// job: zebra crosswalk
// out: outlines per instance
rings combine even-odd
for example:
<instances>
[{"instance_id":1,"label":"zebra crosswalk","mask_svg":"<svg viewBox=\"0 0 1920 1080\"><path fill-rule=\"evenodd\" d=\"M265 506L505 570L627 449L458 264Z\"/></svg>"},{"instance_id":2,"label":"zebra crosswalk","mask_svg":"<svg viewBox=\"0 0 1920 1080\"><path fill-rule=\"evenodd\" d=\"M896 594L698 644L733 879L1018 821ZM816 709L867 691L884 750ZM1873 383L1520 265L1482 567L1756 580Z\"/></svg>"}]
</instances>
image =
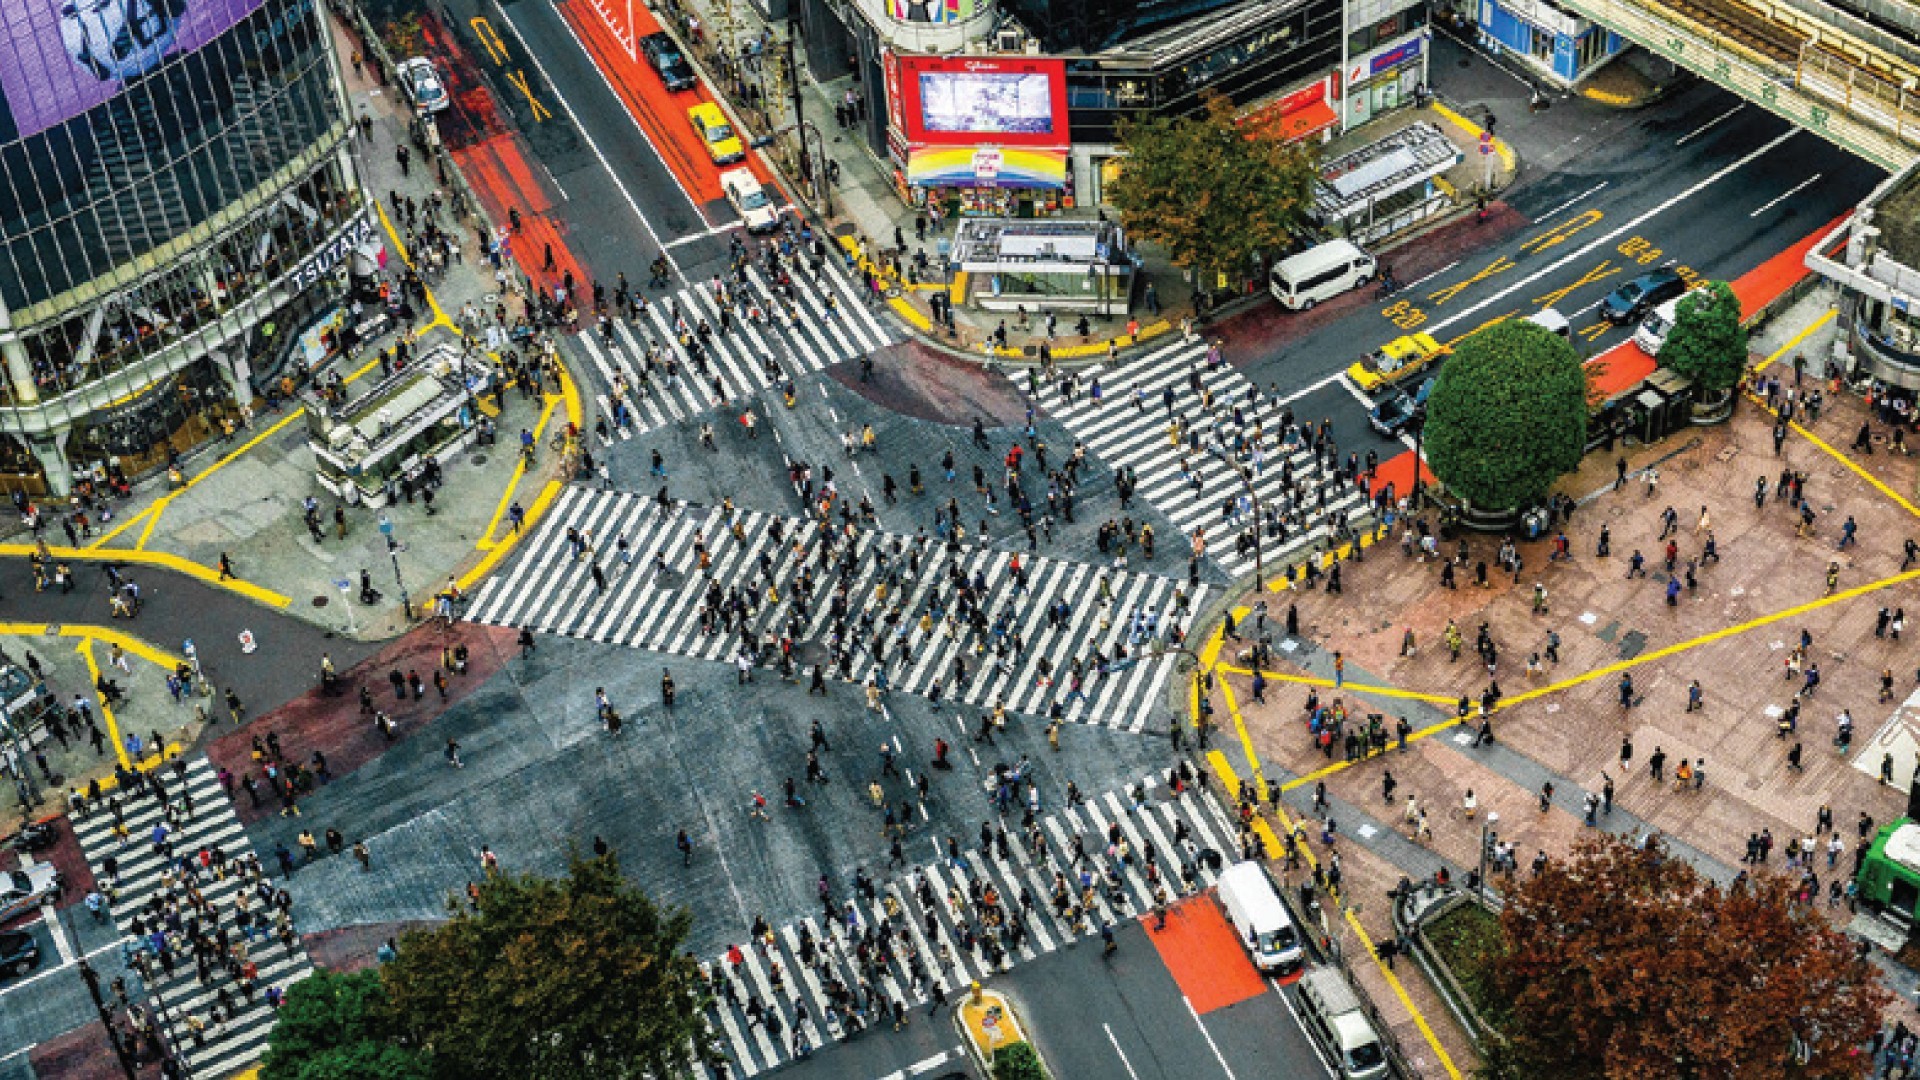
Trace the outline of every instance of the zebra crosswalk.
<instances>
[{"instance_id":1,"label":"zebra crosswalk","mask_svg":"<svg viewBox=\"0 0 1920 1080\"><path fill-rule=\"evenodd\" d=\"M709 1068L708 1076L753 1076L794 1059L800 1050L847 1038L861 1028L890 1022L896 1002L906 1016L941 993L955 997L970 984L1089 937L1097 939L1103 925L1149 914L1160 896L1168 902L1212 886L1242 846L1229 810L1206 788L1183 787L1178 793L1152 776L1123 791L1111 791L1037 817L1022 837L1019 823L1001 823L991 843L974 837L951 854L935 839L936 859L883 883L857 877L850 896L839 898L830 920L824 910L777 927L757 921L747 939L704 964L715 999L707 1020L728 1058L725 1073Z\"/></svg>"},{"instance_id":2,"label":"zebra crosswalk","mask_svg":"<svg viewBox=\"0 0 1920 1080\"><path fill-rule=\"evenodd\" d=\"M790 379L870 354L902 339L864 303L860 289L836 260L829 260L818 275L802 270L795 259L791 300L780 298L759 265L747 268L747 284L734 287L724 310L711 285L688 286L650 302L635 322L615 317L568 340L597 376L596 401L609 429L607 437L623 439L727 405L737 404ZM621 402L625 404L629 423L619 423ZM703 337L697 330L704 321L710 332Z\"/></svg>"},{"instance_id":3,"label":"zebra crosswalk","mask_svg":"<svg viewBox=\"0 0 1920 1080\"><path fill-rule=\"evenodd\" d=\"M170 823L160 800L144 795L123 796L123 817L130 839L124 843L114 834L114 815L102 806L73 822L79 844L105 894L112 887L111 915L122 934L151 941L155 930L172 926L164 935L175 960L170 974L154 963L147 990L168 1015L179 1044L175 1047L193 1076L213 1078L233 1074L260 1060L276 1017L266 998L267 988L285 989L314 971L297 937L279 938L261 921L253 935L236 927L236 898L244 894L262 919L273 910L249 874L232 867L254 853L208 758L199 754L187 763L183 779L164 769L171 801L182 810ZM188 883L181 878L178 859L198 861L204 851L207 864L192 887L218 917L217 924L200 923L209 945L218 934L258 969L253 990L247 992L219 963L212 963L204 981L196 970L195 949L177 920L196 916L183 900ZM155 826L166 822L175 858L168 860L150 839ZM192 813L185 813L182 791L191 797ZM205 1025L196 1038L192 1033L196 1024Z\"/></svg>"},{"instance_id":4,"label":"zebra crosswalk","mask_svg":"<svg viewBox=\"0 0 1920 1080\"><path fill-rule=\"evenodd\" d=\"M795 645L847 650L838 677L864 681L872 672L892 690L1031 714L1048 713L1057 701L1065 718L1140 732L1154 713L1177 657L1163 645L1179 641L1213 590L1153 574L868 530L830 550L819 522L763 513L677 505L664 514L656 501L625 493L568 487L508 568L482 585L467 610L469 620L724 662L783 634ZM978 614L963 619L962 591L977 598ZM749 614L721 619L715 612L745 608Z\"/></svg>"},{"instance_id":5,"label":"zebra crosswalk","mask_svg":"<svg viewBox=\"0 0 1920 1080\"><path fill-rule=\"evenodd\" d=\"M1227 364L1207 365L1204 340L1160 347L1117 372L1099 371L1080 376L1071 402L1059 382L1043 393L1042 403L1088 450L1114 468L1131 467L1137 479L1136 494L1169 518L1190 539L1204 533L1207 553L1236 578L1257 569L1252 545L1238 538L1261 526L1238 470L1244 469L1266 520L1261 552L1269 567L1281 566L1287 557L1327 535L1328 522L1364 511L1368 501L1358 486L1335 482L1330 469L1320 467L1308 440L1288 438L1277 402L1257 399L1257 387ZM1196 380L1205 392L1212 409L1202 408ZM1103 400L1096 402L1090 388L1098 378ZM1183 423L1183 438L1175 440L1172 424Z\"/></svg>"}]
</instances>

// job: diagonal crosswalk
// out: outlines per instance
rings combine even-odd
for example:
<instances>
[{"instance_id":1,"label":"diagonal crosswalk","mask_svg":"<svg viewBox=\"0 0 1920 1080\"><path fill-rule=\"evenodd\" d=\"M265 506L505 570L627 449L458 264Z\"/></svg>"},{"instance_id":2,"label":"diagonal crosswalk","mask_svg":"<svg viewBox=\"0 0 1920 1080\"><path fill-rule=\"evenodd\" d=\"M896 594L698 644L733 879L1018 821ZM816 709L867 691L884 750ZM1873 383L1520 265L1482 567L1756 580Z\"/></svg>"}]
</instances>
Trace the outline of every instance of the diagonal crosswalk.
<instances>
[{"instance_id":1,"label":"diagonal crosswalk","mask_svg":"<svg viewBox=\"0 0 1920 1080\"><path fill-rule=\"evenodd\" d=\"M863 304L860 288L833 259L816 275L805 269L804 260L793 260L789 297L756 266L749 267L745 286L735 286L724 307L710 285L692 285L653 299L635 322L616 317L566 340L587 363L575 366L595 373L599 415L607 419L609 438L625 439L727 405L736 405L788 380L875 352L902 339ZM629 423L618 424L619 404L625 404ZM698 332L703 321L710 333Z\"/></svg>"},{"instance_id":2,"label":"diagonal crosswalk","mask_svg":"<svg viewBox=\"0 0 1920 1080\"><path fill-rule=\"evenodd\" d=\"M162 802L146 794L123 797L121 805L129 841L116 838L114 813L102 806L73 822L80 846L103 890L118 876L111 911L118 930L130 937L151 938L156 929L162 931L175 961L170 976L156 963L147 988L168 1015L180 1054L194 1077L225 1077L260 1060L276 1015L265 999L268 987L286 988L314 970L296 936L281 937L270 929L271 898L276 884L241 867L254 853L208 758L199 754L187 763L183 779L162 769L176 813L170 822ZM192 928L198 922L202 955L212 958L224 943L258 968L251 995L218 963L212 963L204 981L197 972ZM238 925L236 899L244 895L261 922L251 935ZM171 861L151 842L152 829L166 821L174 856ZM179 859L197 862L204 851L209 865L190 880L181 874ZM205 902L197 918L190 901L190 888ZM195 1020L205 1025L198 1040L190 1035ZM191 796L192 813L186 813L181 791Z\"/></svg>"},{"instance_id":3,"label":"diagonal crosswalk","mask_svg":"<svg viewBox=\"0 0 1920 1080\"><path fill-rule=\"evenodd\" d=\"M754 512L677 505L664 514L657 502L629 494L569 487L507 568L483 584L467 610L469 620L724 662L758 646L769 663L780 655L779 636L791 640L804 667L822 661L841 678L860 681L879 671L891 689L984 707L1001 704L1014 713L1047 714L1057 702L1065 718L1138 731L1147 727L1178 658L1163 647L1180 640L1213 590L1153 574L869 530L827 535L818 521Z\"/></svg>"},{"instance_id":4,"label":"diagonal crosswalk","mask_svg":"<svg viewBox=\"0 0 1920 1080\"><path fill-rule=\"evenodd\" d=\"M801 1038L809 1048L844 1039L865 1027L892 1023L892 1005L899 1002L911 1022L926 1022L914 1009L932 1001L935 983L952 1000L972 982L1099 934L1101 924L1142 917L1153 910L1158 890L1170 902L1216 883L1219 869L1234 862L1242 846L1236 825L1224 805L1206 788L1185 787L1178 794L1156 777L1122 791L1111 791L1037 817L1030 825L1004 820L1005 846L971 838L949 859L942 840L929 838L935 859L890 880L869 882L836 899L834 918L823 910L780 926L756 925L742 941L705 964L715 999L707 1020L728 1056L727 1076L754 1076L797 1057ZM1054 899L1063 880L1065 907Z\"/></svg>"},{"instance_id":5,"label":"diagonal crosswalk","mask_svg":"<svg viewBox=\"0 0 1920 1080\"><path fill-rule=\"evenodd\" d=\"M1207 553L1234 577L1254 572L1257 560L1249 543L1238 539L1259 525L1251 502L1239 505L1246 487L1229 458L1245 470L1267 516L1262 551L1270 575L1293 554L1326 537L1328 522L1346 514L1357 519L1368 505L1363 491L1334 477L1335 461L1317 462L1310 440L1282 430L1282 409L1228 364L1207 366L1205 341L1165 345L1115 371L1101 370L1080 374L1070 402L1062 380L1043 390L1041 402L1092 453L1114 468L1132 467L1137 479L1136 494L1169 518L1190 539L1204 533ZM1104 399L1096 404L1091 389L1097 378ZM1176 442L1172 424L1183 422L1183 437Z\"/></svg>"}]
</instances>

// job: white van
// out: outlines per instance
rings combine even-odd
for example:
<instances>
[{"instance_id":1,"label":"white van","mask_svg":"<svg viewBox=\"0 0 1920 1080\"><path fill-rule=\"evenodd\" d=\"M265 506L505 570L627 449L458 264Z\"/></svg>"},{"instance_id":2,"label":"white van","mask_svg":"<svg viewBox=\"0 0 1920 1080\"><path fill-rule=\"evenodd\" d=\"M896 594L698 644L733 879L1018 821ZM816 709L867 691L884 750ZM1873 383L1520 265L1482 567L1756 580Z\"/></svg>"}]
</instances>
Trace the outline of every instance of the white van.
<instances>
[{"instance_id":1,"label":"white van","mask_svg":"<svg viewBox=\"0 0 1920 1080\"><path fill-rule=\"evenodd\" d=\"M1335 968L1323 967L1309 970L1299 982L1299 990L1308 1020L1318 1037L1324 1041L1337 1059L1339 1076L1345 1080L1377 1080L1389 1075L1389 1066L1384 1049L1376 1032L1351 987Z\"/></svg>"},{"instance_id":2,"label":"white van","mask_svg":"<svg viewBox=\"0 0 1920 1080\"><path fill-rule=\"evenodd\" d=\"M1673 327L1680 304L1686 301L1691 293L1684 293L1659 305L1643 319L1633 336L1634 343L1650 357L1657 357Z\"/></svg>"},{"instance_id":3,"label":"white van","mask_svg":"<svg viewBox=\"0 0 1920 1080\"><path fill-rule=\"evenodd\" d=\"M1376 272L1375 258L1347 240L1337 238L1281 261L1271 271L1270 288L1276 299L1285 307L1292 310L1309 310L1319 301L1329 299L1369 281Z\"/></svg>"},{"instance_id":4,"label":"white van","mask_svg":"<svg viewBox=\"0 0 1920 1080\"><path fill-rule=\"evenodd\" d=\"M1228 920L1235 928L1257 967L1266 973L1291 974L1302 966L1304 959L1301 938L1285 906L1263 868L1256 862L1246 861L1235 864L1222 873L1218 881L1217 894Z\"/></svg>"},{"instance_id":5,"label":"white van","mask_svg":"<svg viewBox=\"0 0 1920 1080\"><path fill-rule=\"evenodd\" d=\"M1563 339L1570 339L1572 330L1569 320L1555 309L1549 307L1526 317L1524 321L1530 322Z\"/></svg>"}]
</instances>

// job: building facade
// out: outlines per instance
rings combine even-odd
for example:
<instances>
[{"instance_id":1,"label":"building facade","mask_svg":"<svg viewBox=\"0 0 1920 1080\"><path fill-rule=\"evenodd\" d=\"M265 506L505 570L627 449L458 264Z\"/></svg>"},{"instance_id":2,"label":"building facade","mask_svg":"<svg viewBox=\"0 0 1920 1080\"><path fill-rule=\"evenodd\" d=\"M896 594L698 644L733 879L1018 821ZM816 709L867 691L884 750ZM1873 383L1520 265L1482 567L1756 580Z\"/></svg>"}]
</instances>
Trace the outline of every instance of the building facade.
<instances>
[{"instance_id":1,"label":"building facade","mask_svg":"<svg viewBox=\"0 0 1920 1080\"><path fill-rule=\"evenodd\" d=\"M304 326L340 302L347 252L373 235L370 209L347 148L351 122L324 15L316 0L97 0L0 5L0 361L0 486L32 494L65 494L76 477L150 472L221 432L223 421L275 377Z\"/></svg>"},{"instance_id":2,"label":"building facade","mask_svg":"<svg viewBox=\"0 0 1920 1080\"><path fill-rule=\"evenodd\" d=\"M1409 102L1427 78L1429 0L1009 0L998 12L988 0L792 0L814 77L829 80L851 73L868 105L854 132L912 205L934 201L959 214L1035 216L1104 202L1104 187L1119 167L1118 129L1129 118L1196 115L1208 94L1219 93L1293 138L1322 138Z\"/></svg>"},{"instance_id":3,"label":"building facade","mask_svg":"<svg viewBox=\"0 0 1920 1080\"><path fill-rule=\"evenodd\" d=\"M1474 13L1480 44L1494 55L1512 57L1543 77L1544 81L1570 88L1627 49L1628 41L1605 27L1571 13L1548 0L1480 0Z\"/></svg>"}]
</instances>

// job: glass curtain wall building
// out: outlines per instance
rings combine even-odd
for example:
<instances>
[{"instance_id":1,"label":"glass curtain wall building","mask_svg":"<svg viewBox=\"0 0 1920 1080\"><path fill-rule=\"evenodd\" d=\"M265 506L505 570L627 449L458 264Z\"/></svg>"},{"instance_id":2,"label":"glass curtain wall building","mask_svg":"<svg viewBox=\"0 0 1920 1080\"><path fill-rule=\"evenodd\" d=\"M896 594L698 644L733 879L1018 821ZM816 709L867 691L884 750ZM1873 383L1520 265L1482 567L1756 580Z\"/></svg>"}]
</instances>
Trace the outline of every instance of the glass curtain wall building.
<instances>
[{"instance_id":1,"label":"glass curtain wall building","mask_svg":"<svg viewBox=\"0 0 1920 1080\"><path fill-rule=\"evenodd\" d=\"M369 208L347 147L352 124L324 16L316 0L8 0L0 5L0 410L0 487L32 494L65 494L75 479L150 472L212 437L284 364L299 329L343 297L341 243L367 233Z\"/></svg>"}]
</instances>

